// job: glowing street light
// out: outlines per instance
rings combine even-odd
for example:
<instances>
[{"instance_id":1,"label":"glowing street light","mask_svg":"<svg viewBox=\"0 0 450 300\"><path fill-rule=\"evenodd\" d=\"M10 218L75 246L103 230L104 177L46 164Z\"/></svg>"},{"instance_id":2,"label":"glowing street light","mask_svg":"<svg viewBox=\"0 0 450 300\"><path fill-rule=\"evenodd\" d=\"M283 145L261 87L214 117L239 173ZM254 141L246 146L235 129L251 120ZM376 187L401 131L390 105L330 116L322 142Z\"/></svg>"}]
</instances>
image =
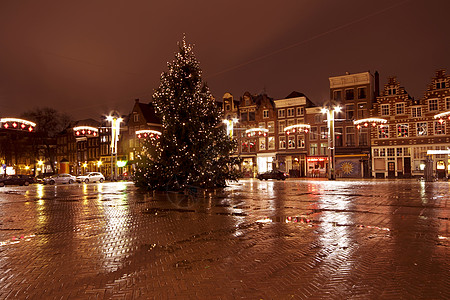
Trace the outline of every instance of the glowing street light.
<instances>
[{"instance_id":1,"label":"glowing street light","mask_svg":"<svg viewBox=\"0 0 450 300\"><path fill-rule=\"evenodd\" d=\"M120 130L120 123L124 120L120 117L111 116L111 115L107 117L107 121L111 122L111 179L115 181L117 174L117 164L114 163L114 158L115 156L115 161L117 161L117 146L119 138Z\"/></svg>"},{"instance_id":2,"label":"glowing street light","mask_svg":"<svg viewBox=\"0 0 450 300\"><path fill-rule=\"evenodd\" d=\"M236 122L237 124L239 120L236 118L232 118L234 119L229 119L223 120L223 123L226 124L227 128L227 134L231 139L233 136L233 131L234 125Z\"/></svg>"},{"instance_id":3,"label":"glowing street light","mask_svg":"<svg viewBox=\"0 0 450 300\"><path fill-rule=\"evenodd\" d=\"M329 163L328 172L328 180L336 180L335 171L335 139L334 120L335 122L334 113L336 112L340 112L342 108L333 101L327 101L321 111L327 114L328 139L328 159Z\"/></svg>"}]
</instances>

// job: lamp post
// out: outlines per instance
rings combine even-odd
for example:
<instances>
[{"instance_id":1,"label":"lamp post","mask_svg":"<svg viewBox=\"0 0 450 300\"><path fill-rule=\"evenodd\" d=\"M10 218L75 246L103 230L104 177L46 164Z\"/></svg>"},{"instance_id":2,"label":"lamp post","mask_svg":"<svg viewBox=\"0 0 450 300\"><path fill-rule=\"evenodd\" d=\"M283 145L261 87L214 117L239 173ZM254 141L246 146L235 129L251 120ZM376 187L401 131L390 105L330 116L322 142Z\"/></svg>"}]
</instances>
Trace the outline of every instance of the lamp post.
<instances>
[{"instance_id":1,"label":"lamp post","mask_svg":"<svg viewBox=\"0 0 450 300\"><path fill-rule=\"evenodd\" d=\"M123 120L122 118L115 116L111 116L111 115L107 117L107 120L111 122L111 180L116 180L117 172L117 166L115 162L114 164L114 157L116 162L117 160L117 145L119 137L120 131L120 124Z\"/></svg>"},{"instance_id":2,"label":"lamp post","mask_svg":"<svg viewBox=\"0 0 450 300\"><path fill-rule=\"evenodd\" d=\"M227 127L227 135L231 137L229 138L232 139L233 135L233 133L234 123L238 123L239 120L236 118L232 118L234 119L227 119L223 120L223 123L225 123Z\"/></svg>"},{"instance_id":3,"label":"lamp post","mask_svg":"<svg viewBox=\"0 0 450 300\"><path fill-rule=\"evenodd\" d=\"M336 180L335 171L335 143L334 114L336 112L341 112L341 107L337 105L334 101L329 101L325 103L324 108L322 108L322 113L327 113L328 142L328 165L329 163L328 172L328 180Z\"/></svg>"}]
</instances>

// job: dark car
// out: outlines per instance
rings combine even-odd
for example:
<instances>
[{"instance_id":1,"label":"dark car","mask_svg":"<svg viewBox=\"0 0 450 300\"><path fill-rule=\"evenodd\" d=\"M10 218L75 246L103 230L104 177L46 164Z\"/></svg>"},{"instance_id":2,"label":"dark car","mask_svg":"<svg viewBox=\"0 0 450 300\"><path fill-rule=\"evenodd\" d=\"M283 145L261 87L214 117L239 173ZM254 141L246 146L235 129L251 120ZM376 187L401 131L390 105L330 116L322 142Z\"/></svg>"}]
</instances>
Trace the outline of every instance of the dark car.
<instances>
[{"instance_id":1,"label":"dark car","mask_svg":"<svg viewBox=\"0 0 450 300\"><path fill-rule=\"evenodd\" d=\"M289 175L281 171L277 170L271 170L266 172L258 174L257 177L260 180L266 180L271 179L284 180L289 177Z\"/></svg>"},{"instance_id":2,"label":"dark car","mask_svg":"<svg viewBox=\"0 0 450 300\"><path fill-rule=\"evenodd\" d=\"M10 176L0 178L0 187L2 187L6 185L19 185L23 186L23 185L27 186L30 184L34 183L34 179L32 177L25 175L8 175Z\"/></svg>"}]
</instances>

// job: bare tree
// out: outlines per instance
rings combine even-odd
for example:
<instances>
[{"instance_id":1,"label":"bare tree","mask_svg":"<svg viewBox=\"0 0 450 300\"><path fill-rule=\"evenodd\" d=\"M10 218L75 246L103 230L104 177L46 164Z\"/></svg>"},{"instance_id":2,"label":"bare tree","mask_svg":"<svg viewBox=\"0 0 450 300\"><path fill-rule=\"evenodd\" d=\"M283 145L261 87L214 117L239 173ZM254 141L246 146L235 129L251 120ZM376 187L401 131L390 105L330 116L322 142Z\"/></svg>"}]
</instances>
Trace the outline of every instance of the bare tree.
<instances>
[{"instance_id":1,"label":"bare tree","mask_svg":"<svg viewBox=\"0 0 450 300\"><path fill-rule=\"evenodd\" d=\"M36 123L36 136L35 143L37 151L42 148L47 162L51 166L53 173L55 173L56 143L56 136L70 125L71 121L71 117L65 113L61 113L54 109L49 107L44 107L38 108L23 113L22 117Z\"/></svg>"}]
</instances>

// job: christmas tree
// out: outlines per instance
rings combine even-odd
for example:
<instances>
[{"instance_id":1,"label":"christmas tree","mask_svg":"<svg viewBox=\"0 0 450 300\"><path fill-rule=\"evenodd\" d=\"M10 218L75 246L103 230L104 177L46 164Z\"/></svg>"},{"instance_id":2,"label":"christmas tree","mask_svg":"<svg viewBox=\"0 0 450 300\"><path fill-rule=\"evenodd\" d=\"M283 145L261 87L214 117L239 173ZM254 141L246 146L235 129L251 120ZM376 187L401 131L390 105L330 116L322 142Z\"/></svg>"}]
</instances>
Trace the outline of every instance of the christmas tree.
<instances>
[{"instance_id":1,"label":"christmas tree","mask_svg":"<svg viewBox=\"0 0 450 300\"><path fill-rule=\"evenodd\" d=\"M236 146L235 141L231 140L224 130L221 110L217 105L209 89L202 79L202 71L190 45L183 39L173 62L168 64L168 71L161 74L160 87L153 93L153 103L162 123L162 134L159 139L146 140L142 153L138 158L135 180L136 185L150 190L161 189L177 190L190 186L206 188L221 187L225 186L227 180L237 180L238 173L236 167L239 159L232 156Z\"/></svg>"}]
</instances>

